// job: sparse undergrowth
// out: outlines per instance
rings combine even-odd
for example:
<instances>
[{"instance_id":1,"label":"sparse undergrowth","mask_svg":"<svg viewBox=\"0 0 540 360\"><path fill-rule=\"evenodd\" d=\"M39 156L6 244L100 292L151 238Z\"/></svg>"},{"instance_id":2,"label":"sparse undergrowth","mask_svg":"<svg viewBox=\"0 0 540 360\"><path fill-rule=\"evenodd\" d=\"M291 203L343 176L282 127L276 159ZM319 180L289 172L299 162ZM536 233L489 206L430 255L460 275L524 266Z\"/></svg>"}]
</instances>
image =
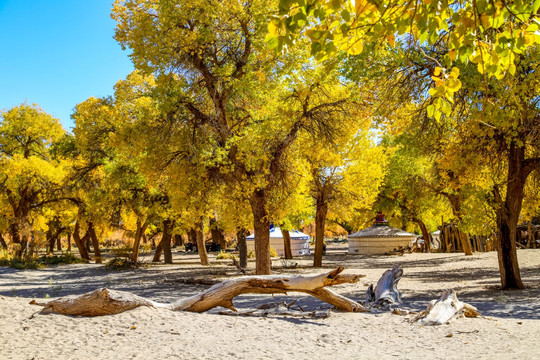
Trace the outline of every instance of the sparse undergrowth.
<instances>
[{"instance_id":1,"label":"sparse undergrowth","mask_svg":"<svg viewBox=\"0 0 540 360\"><path fill-rule=\"evenodd\" d=\"M6 250L0 250L0 266L8 266L17 269L39 269L51 265L68 264L81 263L86 262L77 257L70 252L66 252L59 255L48 255L39 257L31 256L20 257L12 254Z\"/></svg>"},{"instance_id":2,"label":"sparse undergrowth","mask_svg":"<svg viewBox=\"0 0 540 360\"><path fill-rule=\"evenodd\" d=\"M108 261L106 264L107 267L114 270L125 270L139 268L144 265L143 264L143 263L139 261L134 261L129 257L119 257L117 256Z\"/></svg>"}]
</instances>

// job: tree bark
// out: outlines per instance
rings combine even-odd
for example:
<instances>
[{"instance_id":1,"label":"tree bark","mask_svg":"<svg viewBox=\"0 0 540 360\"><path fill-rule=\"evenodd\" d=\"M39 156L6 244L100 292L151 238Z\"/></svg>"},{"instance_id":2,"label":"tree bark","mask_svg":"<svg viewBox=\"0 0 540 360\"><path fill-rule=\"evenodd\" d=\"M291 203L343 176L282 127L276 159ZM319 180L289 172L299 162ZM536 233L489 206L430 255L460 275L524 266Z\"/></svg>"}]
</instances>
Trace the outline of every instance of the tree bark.
<instances>
[{"instance_id":1,"label":"tree bark","mask_svg":"<svg viewBox=\"0 0 540 360\"><path fill-rule=\"evenodd\" d=\"M175 247L184 245L184 239L182 235L180 234L175 234L173 238L174 246Z\"/></svg>"},{"instance_id":2,"label":"tree bark","mask_svg":"<svg viewBox=\"0 0 540 360\"><path fill-rule=\"evenodd\" d=\"M82 259L89 260L90 260L90 257L86 247L84 243L86 241L86 237L84 240L80 238L80 227L79 220L77 220L75 224L74 230L73 233L73 238L78 249Z\"/></svg>"},{"instance_id":3,"label":"tree bark","mask_svg":"<svg viewBox=\"0 0 540 360\"><path fill-rule=\"evenodd\" d=\"M323 255L324 241L325 223L328 209L328 205L322 195L317 198L315 219L316 227L315 245L314 264L313 262L314 267L322 267L322 257Z\"/></svg>"},{"instance_id":4,"label":"tree bark","mask_svg":"<svg viewBox=\"0 0 540 360\"><path fill-rule=\"evenodd\" d=\"M260 189L254 191L250 199L250 204L252 209L254 225L255 248L256 262L256 275L267 275L271 274L270 242L269 232L270 230L270 224L266 207L267 195L264 189Z\"/></svg>"},{"instance_id":5,"label":"tree bark","mask_svg":"<svg viewBox=\"0 0 540 360\"><path fill-rule=\"evenodd\" d=\"M225 237L223 233L223 230L219 228L217 221L215 217L210 217L209 219L212 238L212 242L220 245L221 249L225 250L227 246L226 245Z\"/></svg>"},{"instance_id":6,"label":"tree bark","mask_svg":"<svg viewBox=\"0 0 540 360\"><path fill-rule=\"evenodd\" d=\"M137 220L137 227L134 242L131 259L134 262L138 262L139 248L141 242L142 236L145 231L147 226L147 222L145 220L144 224L139 217Z\"/></svg>"},{"instance_id":7,"label":"tree bark","mask_svg":"<svg viewBox=\"0 0 540 360\"><path fill-rule=\"evenodd\" d=\"M236 296L247 293L268 294L295 292L303 292L316 297L344 311L355 312L368 312L369 310L359 303L325 288L325 287L341 284L358 282L362 275L342 274L343 267L339 267L329 272L321 275L289 277L285 276L249 276L224 281L199 294L179 300L171 304L161 304L126 292L111 290L104 288L78 296L70 296L40 304L35 301L30 302L44 307L41 313L57 313L75 316L96 316L116 314L141 306L164 308L175 311L203 312L211 309L220 306L236 311L233 304L233 300Z\"/></svg>"},{"instance_id":8,"label":"tree bark","mask_svg":"<svg viewBox=\"0 0 540 360\"><path fill-rule=\"evenodd\" d=\"M162 251L163 253L163 235L155 249L154 258L153 256L152 262L156 262L154 263L160 262Z\"/></svg>"},{"instance_id":9,"label":"tree bark","mask_svg":"<svg viewBox=\"0 0 540 360\"><path fill-rule=\"evenodd\" d=\"M56 238L56 240L57 250L61 252L62 250L61 237L59 233Z\"/></svg>"},{"instance_id":10,"label":"tree bark","mask_svg":"<svg viewBox=\"0 0 540 360\"><path fill-rule=\"evenodd\" d=\"M1 248L6 249L8 248L7 244L4 239L3 234L0 233L0 244Z\"/></svg>"},{"instance_id":11,"label":"tree bark","mask_svg":"<svg viewBox=\"0 0 540 360\"><path fill-rule=\"evenodd\" d=\"M209 265L209 262L205 244L204 237L203 228L204 230L203 222L203 218L201 217L196 226L196 238L198 250L198 252L201 262L201 264L206 266Z\"/></svg>"},{"instance_id":12,"label":"tree bark","mask_svg":"<svg viewBox=\"0 0 540 360\"><path fill-rule=\"evenodd\" d=\"M70 252L72 251L71 234L68 229L67 236L67 251Z\"/></svg>"},{"instance_id":13,"label":"tree bark","mask_svg":"<svg viewBox=\"0 0 540 360\"><path fill-rule=\"evenodd\" d=\"M524 189L527 177L532 170L525 166L525 152L524 148L511 144L509 149L506 192L504 203L497 188L494 189L495 199L500 204L496 212L498 232L499 239L497 249L502 289L509 289L513 288L520 289L524 288L521 278L517 256L516 243L517 225L522 206L524 194Z\"/></svg>"},{"instance_id":14,"label":"tree bark","mask_svg":"<svg viewBox=\"0 0 540 360\"><path fill-rule=\"evenodd\" d=\"M458 234L460 237L461 244L465 255L473 255L473 251L471 245L470 238L469 240L469 235L459 230L458 229Z\"/></svg>"},{"instance_id":15,"label":"tree bark","mask_svg":"<svg viewBox=\"0 0 540 360\"><path fill-rule=\"evenodd\" d=\"M93 222L88 222L88 230L94 251L94 255L95 261L98 264L102 263L102 259L100 250L99 243L95 230Z\"/></svg>"},{"instance_id":16,"label":"tree bark","mask_svg":"<svg viewBox=\"0 0 540 360\"><path fill-rule=\"evenodd\" d=\"M161 243L163 244L164 260L165 264L171 264L173 263L172 258L171 243L172 237L172 232L174 225L174 221L170 219L167 219L163 221L163 235Z\"/></svg>"},{"instance_id":17,"label":"tree bark","mask_svg":"<svg viewBox=\"0 0 540 360\"><path fill-rule=\"evenodd\" d=\"M238 229L236 233L238 245L239 253L239 262L240 268L245 269L247 268L247 262L248 252L247 247L246 236L247 232L245 228L241 227L243 228Z\"/></svg>"},{"instance_id":18,"label":"tree bark","mask_svg":"<svg viewBox=\"0 0 540 360\"><path fill-rule=\"evenodd\" d=\"M290 234L288 230L285 230L281 229L284 241L284 251L285 259L291 259L293 258L292 254L291 245L291 239Z\"/></svg>"},{"instance_id":19,"label":"tree bark","mask_svg":"<svg viewBox=\"0 0 540 360\"><path fill-rule=\"evenodd\" d=\"M426 226L424 222L417 218L415 218L412 220L418 224L420 228L422 233L422 237L424 238L424 242L426 251L429 253L431 248L430 234L428 231Z\"/></svg>"}]
</instances>

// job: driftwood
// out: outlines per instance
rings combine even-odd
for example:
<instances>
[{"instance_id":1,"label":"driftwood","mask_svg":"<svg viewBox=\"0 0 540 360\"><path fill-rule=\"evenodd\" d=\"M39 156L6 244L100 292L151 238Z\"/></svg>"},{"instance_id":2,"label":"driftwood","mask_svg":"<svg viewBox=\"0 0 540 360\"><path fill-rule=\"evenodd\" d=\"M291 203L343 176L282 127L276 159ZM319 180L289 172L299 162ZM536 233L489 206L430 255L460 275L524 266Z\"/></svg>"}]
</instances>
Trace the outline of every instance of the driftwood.
<instances>
[{"instance_id":1,"label":"driftwood","mask_svg":"<svg viewBox=\"0 0 540 360\"><path fill-rule=\"evenodd\" d=\"M452 289L443 292L443 293L439 300L434 300L430 302L425 311L421 312L413 321L417 321L420 325L439 325L444 324L457 317L464 315L468 317L476 317L480 315L477 309L473 306L458 300L456 292Z\"/></svg>"},{"instance_id":2,"label":"driftwood","mask_svg":"<svg viewBox=\"0 0 540 360\"><path fill-rule=\"evenodd\" d=\"M44 314L53 313L58 313L67 315L84 316L97 316L117 314L129 310L142 306L157 307L166 307L166 305L155 302L133 294L126 292L103 288L78 296L68 296L45 303L39 303L33 300L29 303L45 307L40 312Z\"/></svg>"},{"instance_id":3,"label":"driftwood","mask_svg":"<svg viewBox=\"0 0 540 360\"><path fill-rule=\"evenodd\" d=\"M341 284L358 282L362 275L341 274L343 267L339 267L322 275L289 277L277 276L248 276L224 281L197 295L179 300L171 304L163 304L146 299L127 292L117 291L104 288L79 296L69 296L41 304L32 300L32 304L44 306L42 313L57 313L69 315L88 316L96 316L120 313L141 306L146 306L164 308L175 311L203 312L219 306L235 311L233 304L234 297L247 293L267 294L286 293L292 291L307 293L328 303L343 311L356 312L370 311L361 304L325 288L325 287Z\"/></svg>"},{"instance_id":4,"label":"driftwood","mask_svg":"<svg viewBox=\"0 0 540 360\"><path fill-rule=\"evenodd\" d=\"M306 311L300 306L295 304L297 300L295 300L290 303L282 302L275 302L262 305L253 310L242 312L235 312L230 310L219 312L220 315L239 316L262 317L275 316L284 316L302 318L315 318L320 319L330 317L330 309Z\"/></svg>"},{"instance_id":5,"label":"driftwood","mask_svg":"<svg viewBox=\"0 0 540 360\"><path fill-rule=\"evenodd\" d=\"M401 294L397 287L397 285L403 274L403 271L399 265L389 270L385 271L377 283L377 284L374 290L372 284L368 287L366 297L366 305L373 307L389 307L390 305L402 303Z\"/></svg>"}]
</instances>

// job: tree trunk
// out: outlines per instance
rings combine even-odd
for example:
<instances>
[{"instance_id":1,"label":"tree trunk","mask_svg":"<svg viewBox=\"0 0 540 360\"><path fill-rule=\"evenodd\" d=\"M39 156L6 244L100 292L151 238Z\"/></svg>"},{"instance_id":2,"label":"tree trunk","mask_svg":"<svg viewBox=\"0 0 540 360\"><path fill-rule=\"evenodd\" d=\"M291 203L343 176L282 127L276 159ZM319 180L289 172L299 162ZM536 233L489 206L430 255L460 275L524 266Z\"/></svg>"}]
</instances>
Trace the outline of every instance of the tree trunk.
<instances>
[{"instance_id":1,"label":"tree trunk","mask_svg":"<svg viewBox=\"0 0 540 360\"><path fill-rule=\"evenodd\" d=\"M4 239L3 234L0 233L0 244L1 248L6 249L8 248L7 244Z\"/></svg>"},{"instance_id":2,"label":"tree trunk","mask_svg":"<svg viewBox=\"0 0 540 360\"><path fill-rule=\"evenodd\" d=\"M221 228L219 228L217 221L214 216L209 218L209 219L212 238L212 242L220 245L221 249L225 250L227 246L226 245L225 237Z\"/></svg>"},{"instance_id":3,"label":"tree trunk","mask_svg":"<svg viewBox=\"0 0 540 360\"><path fill-rule=\"evenodd\" d=\"M417 218L415 218L412 220L418 224L420 228L422 233L422 237L424 238L424 242L426 251L429 253L431 248L430 235L424 222Z\"/></svg>"},{"instance_id":4,"label":"tree trunk","mask_svg":"<svg viewBox=\"0 0 540 360\"><path fill-rule=\"evenodd\" d=\"M473 253L470 240L469 237L469 235L459 230L458 229L458 234L460 237L462 248L464 252L465 255L473 255Z\"/></svg>"},{"instance_id":5,"label":"tree trunk","mask_svg":"<svg viewBox=\"0 0 540 360\"><path fill-rule=\"evenodd\" d=\"M171 264L173 263L172 258L171 243L172 237L172 232L174 225L174 221L170 219L167 219L163 221L163 235L161 243L162 243L164 255L164 262L167 264Z\"/></svg>"},{"instance_id":6,"label":"tree trunk","mask_svg":"<svg viewBox=\"0 0 540 360\"><path fill-rule=\"evenodd\" d=\"M62 250L61 238L60 234L57 234L56 239L57 250L61 252Z\"/></svg>"},{"instance_id":7,"label":"tree trunk","mask_svg":"<svg viewBox=\"0 0 540 360\"><path fill-rule=\"evenodd\" d=\"M137 227L134 242L131 259L134 263L138 261L139 249L143 233L145 232L147 226L147 222L142 223L140 219L138 217L137 222Z\"/></svg>"},{"instance_id":8,"label":"tree trunk","mask_svg":"<svg viewBox=\"0 0 540 360\"><path fill-rule=\"evenodd\" d=\"M47 254L54 254L54 248L56 240L53 235L53 229L51 229L50 226L46 233L47 247Z\"/></svg>"},{"instance_id":9,"label":"tree trunk","mask_svg":"<svg viewBox=\"0 0 540 360\"><path fill-rule=\"evenodd\" d=\"M90 257L86 247L84 243L86 241L86 237L83 239L80 238L80 225L78 219L75 224L75 227L73 233L73 238L78 249L82 259L89 260L90 260Z\"/></svg>"},{"instance_id":10,"label":"tree trunk","mask_svg":"<svg viewBox=\"0 0 540 360\"><path fill-rule=\"evenodd\" d=\"M500 275L501 273L501 284L503 289L509 289L513 288L520 289L524 288L520 275L516 249L516 243L517 225L522 205L524 194L524 189L527 177L532 170L524 167L525 150L512 144L509 149L506 193L504 203L497 188L495 191L495 197L498 201L500 205L496 212L499 242L497 247Z\"/></svg>"},{"instance_id":11,"label":"tree trunk","mask_svg":"<svg viewBox=\"0 0 540 360\"><path fill-rule=\"evenodd\" d=\"M68 229L67 236L67 251L70 252L72 251L71 234Z\"/></svg>"},{"instance_id":12,"label":"tree trunk","mask_svg":"<svg viewBox=\"0 0 540 360\"><path fill-rule=\"evenodd\" d=\"M160 241L156 247L154 257L153 256L152 262L156 262L154 263L160 262L162 251L163 253L163 235Z\"/></svg>"},{"instance_id":13,"label":"tree trunk","mask_svg":"<svg viewBox=\"0 0 540 360\"><path fill-rule=\"evenodd\" d=\"M250 204L252 209L254 225L255 248L256 262L256 275L267 275L271 274L270 242L270 238L269 234L270 228L270 224L266 207L267 197L265 190L255 190L250 199Z\"/></svg>"},{"instance_id":14,"label":"tree trunk","mask_svg":"<svg viewBox=\"0 0 540 360\"><path fill-rule=\"evenodd\" d=\"M175 234L173 238L174 246L175 247L184 245L184 239L182 235L180 234Z\"/></svg>"},{"instance_id":15,"label":"tree trunk","mask_svg":"<svg viewBox=\"0 0 540 360\"><path fill-rule=\"evenodd\" d=\"M99 264L102 263L102 259L100 250L99 246L99 242L96 234L93 222L88 222L88 230L94 251L94 253L95 263Z\"/></svg>"},{"instance_id":16,"label":"tree trunk","mask_svg":"<svg viewBox=\"0 0 540 360\"><path fill-rule=\"evenodd\" d=\"M14 219L16 220L10 224L9 228L10 236L11 234L12 243L18 245L18 246L15 250L15 256L17 257L21 257L25 249L25 245L23 248L23 240L20 233L20 222L18 219Z\"/></svg>"},{"instance_id":17,"label":"tree trunk","mask_svg":"<svg viewBox=\"0 0 540 360\"><path fill-rule=\"evenodd\" d=\"M317 198L315 224L316 228L315 245L314 264L313 262L314 267L322 267L322 260L324 244L324 239L325 225L326 217L328 209L328 205L322 195Z\"/></svg>"},{"instance_id":18,"label":"tree trunk","mask_svg":"<svg viewBox=\"0 0 540 360\"><path fill-rule=\"evenodd\" d=\"M195 229L193 228L192 228L187 232L188 242L192 244L197 244L197 233Z\"/></svg>"},{"instance_id":19,"label":"tree trunk","mask_svg":"<svg viewBox=\"0 0 540 360\"><path fill-rule=\"evenodd\" d=\"M201 262L201 264L206 266L209 265L209 262L205 244L204 237L203 229L204 229L203 225L203 221L202 216L201 218L196 226L197 226L196 233L196 238L198 250L198 252Z\"/></svg>"},{"instance_id":20,"label":"tree trunk","mask_svg":"<svg viewBox=\"0 0 540 360\"><path fill-rule=\"evenodd\" d=\"M285 259L292 259L291 241L290 234L288 230L285 230L281 229L284 241L284 251Z\"/></svg>"},{"instance_id":21,"label":"tree trunk","mask_svg":"<svg viewBox=\"0 0 540 360\"><path fill-rule=\"evenodd\" d=\"M246 236L247 232L245 228L241 227L243 228L238 229L236 233L238 245L239 253L239 262L240 268L245 269L247 268L247 260L248 252L247 247Z\"/></svg>"}]
</instances>

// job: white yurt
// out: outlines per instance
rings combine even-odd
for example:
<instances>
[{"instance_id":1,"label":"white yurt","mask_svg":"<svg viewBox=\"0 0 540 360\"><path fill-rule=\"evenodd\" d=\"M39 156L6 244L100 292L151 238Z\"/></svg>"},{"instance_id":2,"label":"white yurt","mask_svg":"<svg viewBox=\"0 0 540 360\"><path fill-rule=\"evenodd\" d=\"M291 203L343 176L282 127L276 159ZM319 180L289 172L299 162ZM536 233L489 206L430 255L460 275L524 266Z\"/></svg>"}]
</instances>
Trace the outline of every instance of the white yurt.
<instances>
[{"instance_id":1,"label":"white yurt","mask_svg":"<svg viewBox=\"0 0 540 360\"><path fill-rule=\"evenodd\" d=\"M385 220L383 215L379 212L374 224L370 227L349 235L348 240L349 246L348 253L351 254L365 255L384 254L397 248L402 247L406 247L416 239L417 235L405 231L400 229L389 226L389 222Z\"/></svg>"},{"instance_id":2,"label":"white yurt","mask_svg":"<svg viewBox=\"0 0 540 360\"><path fill-rule=\"evenodd\" d=\"M309 244L310 240L310 236L299 231L295 230L289 231L291 242L291 251L293 256L297 256L310 255ZM270 247L276 249L277 254L280 256L284 256L284 241L282 233L279 227L272 227L270 230ZM255 251L255 244L254 233L246 238L247 245L248 251Z\"/></svg>"}]
</instances>

